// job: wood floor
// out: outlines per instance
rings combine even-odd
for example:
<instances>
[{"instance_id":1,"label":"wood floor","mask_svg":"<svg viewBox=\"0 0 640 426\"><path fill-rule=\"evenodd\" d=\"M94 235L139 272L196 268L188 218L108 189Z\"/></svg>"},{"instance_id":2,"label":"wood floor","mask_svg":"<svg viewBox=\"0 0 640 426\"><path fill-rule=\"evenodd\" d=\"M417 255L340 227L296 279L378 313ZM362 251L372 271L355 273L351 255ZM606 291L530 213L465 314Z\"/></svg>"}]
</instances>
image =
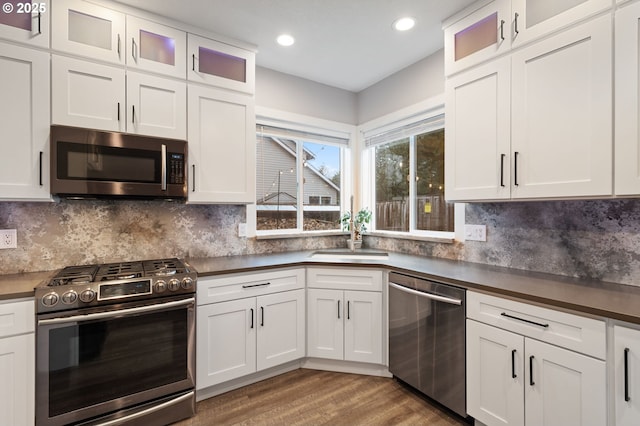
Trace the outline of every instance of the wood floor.
<instances>
[{"instance_id":1,"label":"wood floor","mask_svg":"<svg viewBox=\"0 0 640 426\"><path fill-rule=\"evenodd\" d=\"M451 426L466 425L465 420L439 407L393 379L304 369L300 369L197 403L197 416L175 424L175 426L238 425L418 425Z\"/></svg>"}]
</instances>

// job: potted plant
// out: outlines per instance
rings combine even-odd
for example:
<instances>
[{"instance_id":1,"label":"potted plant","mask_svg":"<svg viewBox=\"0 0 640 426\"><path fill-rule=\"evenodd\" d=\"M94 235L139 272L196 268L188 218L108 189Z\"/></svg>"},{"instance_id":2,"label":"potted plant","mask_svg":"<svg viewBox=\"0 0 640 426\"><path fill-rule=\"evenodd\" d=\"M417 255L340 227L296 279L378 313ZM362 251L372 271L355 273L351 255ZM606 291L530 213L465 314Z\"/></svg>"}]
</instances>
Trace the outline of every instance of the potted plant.
<instances>
[{"instance_id":1,"label":"potted plant","mask_svg":"<svg viewBox=\"0 0 640 426\"><path fill-rule=\"evenodd\" d=\"M354 232L353 248L360 248L362 244L362 235L367 229L367 225L371 222L372 214L370 210L366 208L363 208L356 213L353 218ZM351 220L351 212L346 212L341 218L342 227L343 231L351 232L350 226ZM351 249L351 239L349 239L348 243Z\"/></svg>"}]
</instances>

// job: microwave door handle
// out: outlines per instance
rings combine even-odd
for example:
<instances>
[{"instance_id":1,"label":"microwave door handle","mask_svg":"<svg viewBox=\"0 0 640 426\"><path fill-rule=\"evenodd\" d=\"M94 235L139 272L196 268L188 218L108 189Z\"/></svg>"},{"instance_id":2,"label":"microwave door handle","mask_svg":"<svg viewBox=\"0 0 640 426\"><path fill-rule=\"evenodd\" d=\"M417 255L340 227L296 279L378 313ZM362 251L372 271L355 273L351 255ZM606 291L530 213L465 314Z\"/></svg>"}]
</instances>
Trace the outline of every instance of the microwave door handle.
<instances>
[{"instance_id":1,"label":"microwave door handle","mask_svg":"<svg viewBox=\"0 0 640 426\"><path fill-rule=\"evenodd\" d=\"M161 177L161 187L162 191L166 191L167 189L167 146L163 143L161 150L162 154Z\"/></svg>"}]
</instances>

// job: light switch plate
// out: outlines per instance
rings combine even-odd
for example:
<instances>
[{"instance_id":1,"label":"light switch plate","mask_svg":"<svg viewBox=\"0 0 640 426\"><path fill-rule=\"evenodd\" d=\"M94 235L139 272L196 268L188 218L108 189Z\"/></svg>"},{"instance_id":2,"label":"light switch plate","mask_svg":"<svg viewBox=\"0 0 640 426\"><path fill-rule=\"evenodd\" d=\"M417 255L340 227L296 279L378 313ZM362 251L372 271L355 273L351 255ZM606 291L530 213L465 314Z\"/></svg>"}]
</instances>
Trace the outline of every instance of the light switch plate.
<instances>
[{"instance_id":1,"label":"light switch plate","mask_svg":"<svg viewBox=\"0 0 640 426\"><path fill-rule=\"evenodd\" d=\"M247 234L246 223L239 223L238 226L238 236L241 237L246 237Z\"/></svg>"},{"instance_id":2,"label":"light switch plate","mask_svg":"<svg viewBox=\"0 0 640 426\"><path fill-rule=\"evenodd\" d=\"M465 225L465 240L474 241L481 241L486 242L486 225Z\"/></svg>"}]
</instances>

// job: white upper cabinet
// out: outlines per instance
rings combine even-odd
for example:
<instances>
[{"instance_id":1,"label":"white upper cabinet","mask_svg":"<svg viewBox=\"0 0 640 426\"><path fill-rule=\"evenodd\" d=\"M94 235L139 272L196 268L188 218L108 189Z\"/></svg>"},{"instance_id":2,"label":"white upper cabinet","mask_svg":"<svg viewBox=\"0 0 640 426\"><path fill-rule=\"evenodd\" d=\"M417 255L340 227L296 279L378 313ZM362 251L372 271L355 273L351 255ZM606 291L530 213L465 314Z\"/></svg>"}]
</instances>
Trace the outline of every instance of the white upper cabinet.
<instances>
[{"instance_id":1,"label":"white upper cabinet","mask_svg":"<svg viewBox=\"0 0 640 426\"><path fill-rule=\"evenodd\" d=\"M531 41L549 33L556 31L587 18L612 6L611 0L512 0L512 46L515 47Z\"/></svg>"},{"instance_id":2,"label":"white upper cabinet","mask_svg":"<svg viewBox=\"0 0 640 426\"><path fill-rule=\"evenodd\" d=\"M191 178L189 184L189 203L235 203L239 204L255 202L255 123L254 100L252 96L220 89L189 84L188 91L188 104L189 114L188 121L190 174Z\"/></svg>"},{"instance_id":3,"label":"white upper cabinet","mask_svg":"<svg viewBox=\"0 0 640 426\"><path fill-rule=\"evenodd\" d=\"M490 2L478 2L479 8L472 6L454 17L457 21L445 23L445 74L451 75L535 40L588 18L611 7L611 0L494 0Z\"/></svg>"},{"instance_id":4,"label":"white upper cabinet","mask_svg":"<svg viewBox=\"0 0 640 426\"><path fill-rule=\"evenodd\" d=\"M80 0L56 0L52 8L52 49L114 63L124 63L125 14Z\"/></svg>"},{"instance_id":5,"label":"white upper cabinet","mask_svg":"<svg viewBox=\"0 0 640 426\"><path fill-rule=\"evenodd\" d=\"M0 141L0 150L5 161L0 170L0 200L51 200L49 190L49 158L50 100L49 54L32 49L15 46L10 44L0 43L0 119L0 127L2 134Z\"/></svg>"},{"instance_id":6,"label":"white upper cabinet","mask_svg":"<svg viewBox=\"0 0 640 426\"><path fill-rule=\"evenodd\" d=\"M607 15L585 23L527 47L512 54L512 102L511 109L512 131L512 198L612 196L612 36L611 17Z\"/></svg>"},{"instance_id":7,"label":"white upper cabinet","mask_svg":"<svg viewBox=\"0 0 640 426\"><path fill-rule=\"evenodd\" d=\"M618 9L615 16L616 28L615 41L615 78L616 84L615 105L615 195L640 195L640 130L638 117L640 117L640 56L639 52L640 44L640 2L636 2Z\"/></svg>"},{"instance_id":8,"label":"white upper cabinet","mask_svg":"<svg viewBox=\"0 0 640 426\"><path fill-rule=\"evenodd\" d=\"M182 81L153 76L128 70L127 75L127 131L131 133L179 139L186 139L187 123L187 84Z\"/></svg>"},{"instance_id":9,"label":"white upper cabinet","mask_svg":"<svg viewBox=\"0 0 640 426\"><path fill-rule=\"evenodd\" d=\"M126 21L127 26L126 59L127 67L164 74L179 78L186 79L186 32L132 16L127 16Z\"/></svg>"},{"instance_id":10,"label":"white upper cabinet","mask_svg":"<svg viewBox=\"0 0 640 426\"><path fill-rule=\"evenodd\" d=\"M50 4L49 0L43 0L32 3L21 0L5 0L2 2L4 6L3 12L0 12L0 38L7 39L40 47L49 48L49 31ZM11 5L11 12L7 13L9 6L5 5Z\"/></svg>"},{"instance_id":11,"label":"white upper cabinet","mask_svg":"<svg viewBox=\"0 0 640 426\"><path fill-rule=\"evenodd\" d=\"M483 199L508 199L510 195L510 162L511 157L510 138L511 123L510 104L510 61L508 57L503 57L449 78L446 83L445 114L445 195L447 199L460 200Z\"/></svg>"},{"instance_id":12,"label":"white upper cabinet","mask_svg":"<svg viewBox=\"0 0 640 426\"><path fill-rule=\"evenodd\" d=\"M447 76L491 58L510 49L511 43L510 16L511 0L494 0L451 25L445 28L444 36L445 40L445 69Z\"/></svg>"},{"instance_id":13,"label":"white upper cabinet","mask_svg":"<svg viewBox=\"0 0 640 426\"><path fill-rule=\"evenodd\" d=\"M97 129L109 131L125 131L125 72L120 68L54 55L52 59L52 79L54 83L52 89L52 124L59 124Z\"/></svg>"},{"instance_id":14,"label":"white upper cabinet","mask_svg":"<svg viewBox=\"0 0 640 426\"><path fill-rule=\"evenodd\" d=\"M192 34L188 34L188 54L187 77L189 81L208 84L241 92L253 94L255 90L255 52L236 47Z\"/></svg>"}]
</instances>

